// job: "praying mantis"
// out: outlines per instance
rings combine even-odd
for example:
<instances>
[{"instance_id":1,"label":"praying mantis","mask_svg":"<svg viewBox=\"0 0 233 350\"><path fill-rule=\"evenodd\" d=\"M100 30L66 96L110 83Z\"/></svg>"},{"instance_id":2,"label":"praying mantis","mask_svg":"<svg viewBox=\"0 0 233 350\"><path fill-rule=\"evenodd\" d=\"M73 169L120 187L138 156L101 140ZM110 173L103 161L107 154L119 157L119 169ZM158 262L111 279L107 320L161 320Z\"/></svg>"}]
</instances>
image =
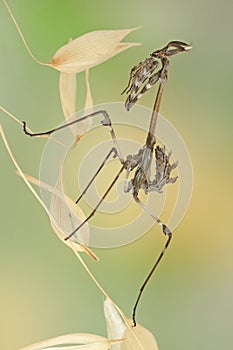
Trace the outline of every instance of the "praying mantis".
<instances>
[{"instance_id":1,"label":"praying mantis","mask_svg":"<svg viewBox=\"0 0 233 350\"><path fill-rule=\"evenodd\" d=\"M147 194L151 192L161 193L165 185L174 183L178 178L170 176L172 172L177 166L177 162L171 163L171 150L167 153L165 148L158 145L156 141L156 128L163 92L168 79L169 63L170 57L182 52L187 52L191 50L192 46L180 41L171 41L164 47L151 53L149 57L135 65L131 70L128 84L122 94L127 93L127 98L125 104L126 109L129 111L142 95L152 88L152 86L159 82L151 117L150 123L145 143L136 154L130 154L124 158L121 152L111 119L107 111L103 110L96 111L60 126L51 130L39 133L33 133L28 130L26 122L23 122L23 129L26 135L33 137L35 136L50 135L62 129L89 119L102 116L101 124L108 128L113 142L113 146L109 151L96 171L76 201L77 205L107 162L111 157L120 159L121 167L95 207L91 211L84 221L69 234L64 239L69 240L86 223L94 216L101 204L115 185L124 170L126 173L126 179L124 189L125 192L131 192L134 200L161 228L163 233L167 239L160 254L157 258L152 268L140 288L132 313L133 326L136 326L136 311L143 292L147 284L157 267L171 242L172 236L172 232L139 198L140 190ZM153 161L155 161L155 177L151 180L151 172ZM129 179L131 172L133 172L133 178ZM160 64L162 66L157 71Z\"/></svg>"}]
</instances>

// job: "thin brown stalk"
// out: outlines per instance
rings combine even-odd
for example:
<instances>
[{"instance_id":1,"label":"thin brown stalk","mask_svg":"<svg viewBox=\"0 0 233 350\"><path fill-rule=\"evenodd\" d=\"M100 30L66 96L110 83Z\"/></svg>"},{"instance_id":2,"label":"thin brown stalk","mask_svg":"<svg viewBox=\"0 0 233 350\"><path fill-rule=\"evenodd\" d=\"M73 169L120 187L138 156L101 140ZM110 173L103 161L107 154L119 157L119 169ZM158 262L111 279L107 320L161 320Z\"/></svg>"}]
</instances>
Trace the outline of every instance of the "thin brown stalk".
<instances>
[{"instance_id":1,"label":"thin brown stalk","mask_svg":"<svg viewBox=\"0 0 233 350\"><path fill-rule=\"evenodd\" d=\"M22 40L24 45L27 50L29 54L35 62L39 63L40 64L45 66L49 66L49 64L41 61L36 58L29 47L19 26L8 4L6 0L3 0L3 2L6 7L8 12L9 12L10 16L11 17Z\"/></svg>"}]
</instances>

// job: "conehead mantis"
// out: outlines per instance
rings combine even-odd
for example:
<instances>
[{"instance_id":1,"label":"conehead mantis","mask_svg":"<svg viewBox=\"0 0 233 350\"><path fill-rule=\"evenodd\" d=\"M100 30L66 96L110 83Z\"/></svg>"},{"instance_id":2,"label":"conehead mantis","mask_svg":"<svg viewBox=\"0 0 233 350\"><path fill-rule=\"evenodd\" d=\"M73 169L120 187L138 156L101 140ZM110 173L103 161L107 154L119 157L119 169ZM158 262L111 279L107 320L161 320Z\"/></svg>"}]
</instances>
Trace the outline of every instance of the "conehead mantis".
<instances>
[{"instance_id":1,"label":"conehead mantis","mask_svg":"<svg viewBox=\"0 0 233 350\"><path fill-rule=\"evenodd\" d=\"M84 221L69 234L64 240L69 240L86 223L94 216L101 204L115 185L124 170L126 173L126 180L124 188L124 192L131 192L134 200L161 228L163 233L167 239L162 250L145 280L140 289L132 313L133 325L136 326L136 311L144 289L165 253L172 239L172 232L139 198L140 190L145 193L154 192L161 193L165 185L174 183L178 177L171 177L172 170L177 167L177 162L171 163L171 151L167 152L165 147L157 145L155 133L161 102L165 86L168 78L169 62L170 57L182 52L186 52L191 50L192 46L180 41L171 41L164 47L151 53L150 57L139 63L131 69L129 81L126 89L122 92L128 94L125 104L126 109L129 110L145 92L149 90L154 84L159 83L154 103L149 127L145 143L136 154L130 154L125 157L122 155L116 135L109 115L106 110L99 110L67 123L51 130L39 133L33 133L29 131L25 122L23 122L23 127L25 134L31 137L45 135L50 135L57 131L86 120L100 116L102 117L101 124L108 128L113 142L113 146L109 151L88 183L76 201L76 205L80 201L110 158L117 158L121 164L121 168L116 174L111 183L107 188L95 207L91 211ZM151 179L151 171L153 160L155 161L155 177ZM133 171L133 177L129 180L129 176ZM159 65L162 65L158 70Z\"/></svg>"}]
</instances>

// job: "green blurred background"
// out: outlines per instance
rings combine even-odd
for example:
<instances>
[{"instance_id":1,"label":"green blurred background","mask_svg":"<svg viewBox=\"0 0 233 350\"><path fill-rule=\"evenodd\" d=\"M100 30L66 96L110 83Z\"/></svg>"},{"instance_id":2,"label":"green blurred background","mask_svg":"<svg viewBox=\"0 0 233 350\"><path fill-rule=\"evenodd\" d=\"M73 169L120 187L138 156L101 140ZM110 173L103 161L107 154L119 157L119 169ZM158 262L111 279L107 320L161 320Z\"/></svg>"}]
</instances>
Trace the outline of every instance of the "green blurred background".
<instances>
[{"instance_id":1,"label":"green blurred background","mask_svg":"<svg viewBox=\"0 0 233 350\"><path fill-rule=\"evenodd\" d=\"M175 237L170 250L147 289L138 310L138 321L154 333L162 350L201 349L230 349L233 343L233 261L232 254L233 242L231 214L232 210L232 70L232 3L228 1L134 1L66 1L44 0L38 1L20 0L9 3L31 49L40 60L49 61L56 50L70 39L92 30L129 28L139 26L143 27L124 40L141 42L142 46L130 49L93 69L90 75L95 104L123 100L120 94L127 81L130 67L170 40L180 40L193 43L193 52L176 57L171 66L170 78L162 105L162 114L174 124L186 142L192 159L194 171L194 187L192 201L187 214L175 232ZM1 200L0 223L1 227L0 244L0 349L11 350L48 338L72 332L87 332L105 335L106 330L102 309L103 298L70 250L59 241L51 229L47 216L17 175L1 140L0 143L0 196ZM29 56L2 2L0 6L0 104L23 120L27 120L33 130L45 130L56 125L63 120L58 91L58 72L35 63ZM123 311L129 316L139 287L155 258L164 240L159 231L151 231L133 244L116 249L95 250L102 260L97 265L86 259L98 278ZM17 125L1 112L0 120L16 157L24 170L37 177L40 158L45 141L27 139ZM79 90L79 108L83 108L84 94L82 90L84 77L81 73L78 80ZM150 108L153 94L148 94L139 102Z\"/></svg>"}]
</instances>

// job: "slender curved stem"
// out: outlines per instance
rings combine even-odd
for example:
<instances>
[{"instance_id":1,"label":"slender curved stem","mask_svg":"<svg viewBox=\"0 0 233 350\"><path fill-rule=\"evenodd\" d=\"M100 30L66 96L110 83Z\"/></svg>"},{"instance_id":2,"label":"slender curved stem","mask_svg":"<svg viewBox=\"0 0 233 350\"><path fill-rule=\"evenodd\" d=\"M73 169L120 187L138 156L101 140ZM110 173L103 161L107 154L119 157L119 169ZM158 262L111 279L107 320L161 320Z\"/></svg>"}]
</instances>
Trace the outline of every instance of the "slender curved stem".
<instances>
[{"instance_id":1,"label":"slender curved stem","mask_svg":"<svg viewBox=\"0 0 233 350\"><path fill-rule=\"evenodd\" d=\"M3 2L6 7L8 12L9 12L10 16L12 19L21 38L25 47L29 54L35 62L39 63L40 65L49 66L50 66L50 64L43 62L37 59L32 52L27 43L19 26L8 4L6 0L3 0Z\"/></svg>"}]
</instances>

